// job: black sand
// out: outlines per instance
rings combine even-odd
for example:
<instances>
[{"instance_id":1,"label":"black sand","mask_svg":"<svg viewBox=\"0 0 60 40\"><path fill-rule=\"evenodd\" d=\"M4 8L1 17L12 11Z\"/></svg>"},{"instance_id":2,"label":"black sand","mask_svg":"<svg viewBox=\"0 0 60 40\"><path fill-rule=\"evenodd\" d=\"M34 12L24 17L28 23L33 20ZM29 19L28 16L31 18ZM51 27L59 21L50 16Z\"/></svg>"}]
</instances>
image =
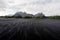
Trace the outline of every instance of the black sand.
<instances>
[{"instance_id":1,"label":"black sand","mask_svg":"<svg viewBox=\"0 0 60 40\"><path fill-rule=\"evenodd\" d=\"M9 19L4 18L0 18L0 40L60 40L60 19L17 19L11 18L12 19L7 18Z\"/></svg>"}]
</instances>

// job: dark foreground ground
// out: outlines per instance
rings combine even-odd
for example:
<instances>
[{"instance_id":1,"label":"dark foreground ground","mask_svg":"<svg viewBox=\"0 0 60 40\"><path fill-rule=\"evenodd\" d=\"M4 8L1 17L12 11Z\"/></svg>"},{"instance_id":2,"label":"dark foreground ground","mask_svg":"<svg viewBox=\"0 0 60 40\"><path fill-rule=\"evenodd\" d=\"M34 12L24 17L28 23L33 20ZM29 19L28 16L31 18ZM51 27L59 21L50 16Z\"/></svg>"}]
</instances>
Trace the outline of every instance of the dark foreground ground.
<instances>
[{"instance_id":1,"label":"dark foreground ground","mask_svg":"<svg viewBox=\"0 0 60 40\"><path fill-rule=\"evenodd\" d=\"M58 19L16 19L12 18L10 19L0 18L0 40L60 40L60 20Z\"/></svg>"}]
</instances>

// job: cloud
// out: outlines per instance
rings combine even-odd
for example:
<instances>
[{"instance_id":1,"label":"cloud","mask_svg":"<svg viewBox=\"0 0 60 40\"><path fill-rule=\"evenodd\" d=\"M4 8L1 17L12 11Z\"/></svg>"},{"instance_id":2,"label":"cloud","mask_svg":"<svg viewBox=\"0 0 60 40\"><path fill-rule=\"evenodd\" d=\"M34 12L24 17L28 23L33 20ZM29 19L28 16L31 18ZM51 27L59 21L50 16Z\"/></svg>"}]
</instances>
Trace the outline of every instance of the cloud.
<instances>
[{"instance_id":1,"label":"cloud","mask_svg":"<svg viewBox=\"0 0 60 40\"><path fill-rule=\"evenodd\" d=\"M0 0L0 15L1 13L5 15L6 13L6 15L9 14L13 14L18 11L25 11L32 14L35 14L39 12L43 12L44 14L48 16L49 15L60 15L60 10L59 12L60 8L60 0Z\"/></svg>"}]
</instances>

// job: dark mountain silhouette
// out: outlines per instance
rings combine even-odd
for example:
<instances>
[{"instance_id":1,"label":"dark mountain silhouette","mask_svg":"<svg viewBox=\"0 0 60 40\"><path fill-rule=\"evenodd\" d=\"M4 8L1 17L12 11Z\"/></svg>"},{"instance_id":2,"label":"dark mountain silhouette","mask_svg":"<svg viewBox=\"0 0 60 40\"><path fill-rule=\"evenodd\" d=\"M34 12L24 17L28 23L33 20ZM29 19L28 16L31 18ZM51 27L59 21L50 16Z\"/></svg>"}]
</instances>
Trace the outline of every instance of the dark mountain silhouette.
<instances>
[{"instance_id":1,"label":"dark mountain silhouette","mask_svg":"<svg viewBox=\"0 0 60 40\"><path fill-rule=\"evenodd\" d=\"M34 17L39 16L46 16L42 13L38 13L34 15L26 13L27 12L17 12L13 15L16 16L23 16L21 17L30 16L36 16Z\"/></svg>"},{"instance_id":2,"label":"dark mountain silhouette","mask_svg":"<svg viewBox=\"0 0 60 40\"><path fill-rule=\"evenodd\" d=\"M24 17L25 16L34 16L32 14L28 14L25 12L17 12L13 15L16 16L20 16Z\"/></svg>"}]
</instances>

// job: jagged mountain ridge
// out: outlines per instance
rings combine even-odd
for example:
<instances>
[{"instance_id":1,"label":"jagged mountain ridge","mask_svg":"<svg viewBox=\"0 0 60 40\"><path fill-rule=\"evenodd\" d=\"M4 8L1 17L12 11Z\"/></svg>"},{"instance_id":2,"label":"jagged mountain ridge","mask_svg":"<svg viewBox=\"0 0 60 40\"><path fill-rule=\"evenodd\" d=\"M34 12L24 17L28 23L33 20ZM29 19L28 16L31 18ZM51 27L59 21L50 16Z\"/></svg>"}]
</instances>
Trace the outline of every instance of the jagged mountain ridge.
<instances>
[{"instance_id":1,"label":"jagged mountain ridge","mask_svg":"<svg viewBox=\"0 0 60 40\"><path fill-rule=\"evenodd\" d=\"M34 17L39 16L44 16L44 14L42 13L38 13L34 15L33 14L29 14L25 12L17 12L13 15L16 16L23 16L21 17L28 16L36 16Z\"/></svg>"}]
</instances>

